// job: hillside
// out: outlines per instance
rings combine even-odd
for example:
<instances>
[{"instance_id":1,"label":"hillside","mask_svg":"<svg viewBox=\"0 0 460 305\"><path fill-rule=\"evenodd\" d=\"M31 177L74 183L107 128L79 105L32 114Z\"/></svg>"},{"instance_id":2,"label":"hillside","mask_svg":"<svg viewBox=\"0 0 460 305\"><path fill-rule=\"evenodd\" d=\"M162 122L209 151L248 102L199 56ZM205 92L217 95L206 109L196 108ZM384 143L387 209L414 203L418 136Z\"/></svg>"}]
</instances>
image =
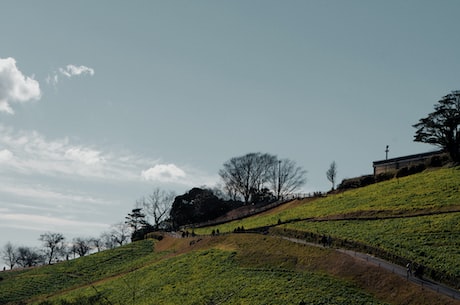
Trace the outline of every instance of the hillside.
<instances>
[{"instance_id":1,"label":"hillside","mask_svg":"<svg viewBox=\"0 0 460 305\"><path fill-rule=\"evenodd\" d=\"M459 192L460 168L424 172L420 174L386 182L316 200L294 201L268 212L239 221L195 231L203 235L192 238L178 238L172 234L166 235L162 241L145 240L78 259L49 266L0 273L0 304L252 304L332 304L460 304L460 302L420 287L390 272L329 248L314 247L281 239L278 235L301 237L316 242L321 235L331 235L336 246L364 246L409 259L455 279L460 273L460 197ZM225 234L210 237L211 230L219 228L219 232L231 232L238 227L248 229L267 226L271 234Z\"/></svg>"},{"instance_id":2,"label":"hillside","mask_svg":"<svg viewBox=\"0 0 460 305\"><path fill-rule=\"evenodd\" d=\"M345 244L369 251L369 246L373 247L373 254L384 254L385 258L392 257L400 262L411 261L424 266L433 278L458 288L460 284L460 215L460 167L429 170L419 174L380 183L315 200L298 201L263 214L224 224L216 227L196 230L198 234L206 234L217 228L221 232L231 232L238 228L250 229L264 227L271 227L271 233L307 237L316 242L321 235L331 236L334 241L341 246ZM348 241L357 242L353 244Z\"/></svg>"}]
</instances>

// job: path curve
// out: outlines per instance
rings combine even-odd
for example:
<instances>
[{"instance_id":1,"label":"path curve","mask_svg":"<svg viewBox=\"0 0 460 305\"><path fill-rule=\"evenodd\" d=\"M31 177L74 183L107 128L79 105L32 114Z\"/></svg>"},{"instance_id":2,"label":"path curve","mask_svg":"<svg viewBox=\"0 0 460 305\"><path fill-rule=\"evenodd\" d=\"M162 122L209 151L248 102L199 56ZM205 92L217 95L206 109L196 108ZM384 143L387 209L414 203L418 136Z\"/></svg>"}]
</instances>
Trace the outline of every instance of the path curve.
<instances>
[{"instance_id":1,"label":"path curve","mask_svg":"<svg viewBox=\"0 0 460 305\"><path fill-rule=\"evenodd\" d=\"M368 254L340 248L331 248L337 251L348 255L365 262L379 267L389 271L403 278L407 278L406 268L392 263ZM407 279L423 288L431 289L436 292L447 296L452 298L456 300L460 300L460 291L454 289L439 283L431 281L427 279L423 278L419 278L414 276L411 276ZM294 238L282 236L277 236L279 237L292 242L308 245L316 247L323 247L322 245L305 241L305 240Z\"/></svg>"}]
</instances>

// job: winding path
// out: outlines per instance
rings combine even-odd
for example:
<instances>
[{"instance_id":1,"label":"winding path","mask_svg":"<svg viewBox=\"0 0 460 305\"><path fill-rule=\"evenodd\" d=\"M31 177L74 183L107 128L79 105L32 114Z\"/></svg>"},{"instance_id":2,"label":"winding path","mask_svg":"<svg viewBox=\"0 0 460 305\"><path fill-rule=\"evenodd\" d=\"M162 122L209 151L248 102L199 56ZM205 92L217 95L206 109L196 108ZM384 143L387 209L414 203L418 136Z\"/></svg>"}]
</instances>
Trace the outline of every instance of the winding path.
<instances>
[{"instance_id":1,"label":"winding path","mask_svg":"<svg viewBox=\"0 0 460 305\"><path fill-rule=\"evenodd\" d=\"M343 253L370 264L375 265L391 272L405 278L407 277L406 268L389 262L371 255L369 254L338 248L332 248L337 251ZM446 286L439 283L434 282L424 278L420 278L413 276L409 276L408 280L419 285L423 288L427 288L452 298L456 300L460 300L460 291L454 289ZM318 247L323 247L322 245L305 241L301 239L279 236L279 237L292 242Z\"/></svg>"}]
</instances>

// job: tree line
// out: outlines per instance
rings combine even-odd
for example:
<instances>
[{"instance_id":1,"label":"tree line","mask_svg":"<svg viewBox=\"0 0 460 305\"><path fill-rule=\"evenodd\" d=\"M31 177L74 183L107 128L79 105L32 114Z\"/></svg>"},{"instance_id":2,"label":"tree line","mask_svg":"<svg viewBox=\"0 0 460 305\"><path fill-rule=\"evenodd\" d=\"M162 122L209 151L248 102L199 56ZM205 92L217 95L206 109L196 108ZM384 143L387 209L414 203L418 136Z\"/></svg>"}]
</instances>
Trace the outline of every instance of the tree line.
<instances>
[{"instance_id":1,"label":"tree line","mask_svg":"<svg viewBox=\"0 0 460 305\"><path fill-rule=\"evenodd\" d=\"M62 233L47 232L40 235L39 240L42 244L41 248L25 246L17 246L10 242L6 243L0 252L0 256L10 269L17 267L23 268L55 263L60 261L73 259L77 257L82 257L94 252L99 252L107 249L111 249L126 244L129 240L131 233L128 227L123 223L119 223L112 226L110 231L104 232L98 237L76 237L68 241Z\"/></svg>"}]
</instances>

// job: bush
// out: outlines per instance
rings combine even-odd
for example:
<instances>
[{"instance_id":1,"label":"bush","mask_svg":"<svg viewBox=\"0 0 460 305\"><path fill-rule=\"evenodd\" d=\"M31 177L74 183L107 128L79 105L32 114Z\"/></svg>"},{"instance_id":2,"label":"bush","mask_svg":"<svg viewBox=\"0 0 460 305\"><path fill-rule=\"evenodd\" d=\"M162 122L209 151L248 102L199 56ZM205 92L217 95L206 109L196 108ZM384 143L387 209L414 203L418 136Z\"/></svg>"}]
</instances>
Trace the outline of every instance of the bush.
<instances>
[{"instance_id":1,"label":"bush","mask_svg":"<svg viewBox=\"0 0 460 305\"><path fill-rule=\"evenodd\" d=\"M159 241L161 241L163 239L163 235L159 232L149 232L151 233L147 233L145 236L146 239L155 239Z\"/></svg>"},{"instance_id":2,"label":"bush","mask_svg":"<svg viewBox=\"0 0 460 305\"><path fill-rule=\"evenodd\" d=\"M381 182L389 180L395 177L395 172L393 171L388 171L390 172L381 173L375 176L375 181L377 182Z\"/></svg>"},{"instance_id":3,"label":"bush","mask_svg":"<svg viewBox=\"0 0 460 305\"><path fill-rule=\"evenodd\" d=\"M336 188L339 190L344 190L358 188L366 186L375 183L375 179L373 175L365 175L360 177L348 179L344 179L341 184Z\"/></svg>"},{"instance_id":4,"label":"bush","mask_svg":"<svg viewBox=\"0 0 460 305\"><path fill-rule=\"evenodd\" d=\"M413 166L401 168L396 174L396 177L399 178L419 173L425 170L426 168L425 164L419 164Z\"/></svg>"}]
</instances>

